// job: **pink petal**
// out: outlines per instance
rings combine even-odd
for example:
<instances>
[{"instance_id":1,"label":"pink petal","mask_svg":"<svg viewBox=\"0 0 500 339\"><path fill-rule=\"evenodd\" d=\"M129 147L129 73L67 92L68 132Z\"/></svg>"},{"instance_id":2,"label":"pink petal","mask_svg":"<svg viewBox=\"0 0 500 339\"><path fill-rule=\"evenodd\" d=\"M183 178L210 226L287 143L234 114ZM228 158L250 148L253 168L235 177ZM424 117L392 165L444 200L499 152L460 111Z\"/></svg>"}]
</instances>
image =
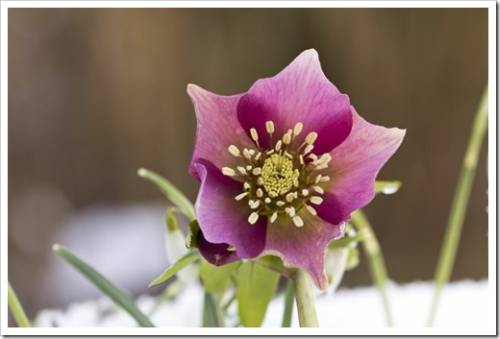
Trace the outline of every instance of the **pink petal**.
<instances>
[{"instance_id":1,"label":"pink petal","mask_svg":"<svg viewBox=\"0 0 500 339\"><path fill-rule=\"evenodd\" d=\"M261 140L261 144L266 147L270 146L269 138L265 128L266 121L270 120L274 122L276 131L275 135L279 138L289 129L294 127L297 122L303 122L304 128L301 136L305 137L309 132L314 131L318 133L318 137L315 143L315 153L320 154L329 152L343 141L348 135L351 129L352 120L348 95L341 94L338 90L326 77L322 71L317 52L311 49L303 52L289 65L275 77L259 79L241 99L238 108L238 119L248 134L251 127L256 128Z\"/></svg>"},{"instance_id":2,"label":"pink petal","mask_svg":"<svg viewBox=\"0 0 500 339\"><path fill-rule=\"evenodd\" d=\"M308 271L316 285L321 289L326 289L328 282L324 265L326 249L330 241L342 237L343 233L343 227L339 225L334 225L326 222L320 218L315 217L304 211L298 214L303 218L304 226L299 228L287 217L268 225L267 234L267 239L264 253L276 255L280 257L288 267L298 267Z\"/></svg>"},{"instance_id":3,"label":"pink petal","mask_svg":"<svg viewBox=\"0 0 500 339\"><path fill-rule=\"evenodd\" d=\"M228 152L228 146L234 144L239 147L252 147L253 143L248 138L238 121L236 108L241 95L225 96L218 95L203 89L195 85L190 84L186 89L193 103L196 114L197 122L196 140L194 150L189 169L191 175L197 175L193 164L200 158L208 160L213 163L216 167L221 168L225 166L233 166L235 159Z\"/></svg>"},{"instance_id":4,"label":"pink petal","mask_svg":"<svg viewBox=\"0 0 500 339\"><path fill-rule=\"evenodd\" d=\"M352 106L353 116L353 125L349 137L340 145L331 152L332 160L330 164L330 184L324 197L324 202L317 209L319 216L332 223L339 223L348 219L352 212L367 205L374 197L374 188L376 176L382 167L400 146L406 131L398 128L387 128L371 124L360 117Z\"/></svg>"},{"instance_id":5,"label":"pink petal","mask_svg":"<svg viewBox=\"0 0 500 339\"><path fill-rule=\"evenodd\" d=\"M266 235L266 218L260 217L256 224L250 225L247 219L251 212L245 200L237 201L233 198L242 192L242 184L222 174L220 170L206 160L198 160L194 165L197 175L201 181L201 185L195 205L195 209L199 225L202 232L208 242L218 244L222 243L235 246L238 257L243 258L252 258L257 256L263 251Z\"/></svg>"}]
</instances>

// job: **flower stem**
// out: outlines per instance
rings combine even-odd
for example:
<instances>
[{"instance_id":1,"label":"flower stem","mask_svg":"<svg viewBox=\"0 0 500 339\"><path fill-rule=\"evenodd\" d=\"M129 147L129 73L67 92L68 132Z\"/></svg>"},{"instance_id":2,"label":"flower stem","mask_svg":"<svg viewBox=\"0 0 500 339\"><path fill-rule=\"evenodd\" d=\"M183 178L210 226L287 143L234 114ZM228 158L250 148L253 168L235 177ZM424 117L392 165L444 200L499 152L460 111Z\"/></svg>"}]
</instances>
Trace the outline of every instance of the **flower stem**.
<instances>
[{"instance_id":1,"label":"flower stem","mask_svg":"<svg viewBox=\"0 0 500 339\"><path fill-rule=\"evenodd\" d=\"M393 325L391 310L386 290L386 284L388 280L387 272L384 260L378 241L368 220L364 213L360 210L358 210L350 216L355 226L361 234L363 247L368 259L371 274L374 282L380 293L383 305L385 316L387 326L392 327Z\"/></svg>"},{"instance_id":2,"label":"flower stem","mask_svg":"<svg viewBox=\"0 0 500 339\"><path fill-rule=\"evenodd\" d=\"M298 314L300 327L319 327L315 306L315 302L312 287L311 281L308 275L305 271L301 269L297 269L292 277L294 285L294 290Z\"/></svg>"},{"instance_id":3,"label":"flower stem","mask_svg":"<svg viewBox=\"0 0 500 339\"><path fill-rule=\"evenodd\" d=\"M440 295L443 288L449 280L454 264L463 225L464 218L470 194L481 147L487 129L488 111L488 86L484 91L479 105L476 112L468 145L464 158L460 175L459 180L456 187L447 225L445 236L435 274L434 278L435 286L433 298L427 323L428 327L433 325L436 315Z\"/></svg>"},{"instance_id":4,"label":"flower stem","mask_svg":"<svg viewBox=\"0 0 500 339\"><path fill-rule=\"evenodd\" d=\"M13 316L16 322L19 327L31 327L31 325L25 313L23 308L9 282L8 289L8 305Z\"/></svg>"},{"instance_id":5,"label":"flower stem","mask_svg":"<svg viewBox=\"0 0 500 339\"><path fill-rule=\"evenodd\" d=\"M291 323L293 310L294 294L294 290L292 281L288 280L287 285L285 292L284 305L284 309L282 323L282 327L291 327Z\"/></svg>"}]
</instances>

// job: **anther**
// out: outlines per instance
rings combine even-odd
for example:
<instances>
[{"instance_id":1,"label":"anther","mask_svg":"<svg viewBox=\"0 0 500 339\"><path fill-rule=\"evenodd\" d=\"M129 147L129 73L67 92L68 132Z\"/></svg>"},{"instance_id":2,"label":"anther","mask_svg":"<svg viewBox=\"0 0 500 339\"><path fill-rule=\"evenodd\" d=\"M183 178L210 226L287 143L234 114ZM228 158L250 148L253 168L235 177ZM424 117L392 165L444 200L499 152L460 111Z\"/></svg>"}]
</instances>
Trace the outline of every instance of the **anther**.
<instances>
[{"instance_id":1,"label":"anther","mask_svg":"<svg viewBox=\"0 0 500 339\"><path fill-rule=\"evenodd\" d=\"M317 215L317 211L311 206L306 204L305 206L307 210L311 215L315 216Z\"/></svg>"},{"instance_id":2,"label":"anther","mask_svg":"<svg viewBox=\"0 0 500 339\"><path fill-rule=\"evenodd\" d=\"M283 136L282 141L283 139L283 143L287 145L290 144L290 143L292 139L292 131L290 128Z\"/></svg>"},{"instance_id":3,"label":"anther","mask_svg":"<svg viewBox=\"0 0 500 339\"><path fill-rule=\"evenodd\" d=\"M254 175L260 175L262 173L262 169L259 167L257 167L253 169L252 172Z\"/></svg>"},{"instance_id":4,"label":"anther","mask_svg":"<svg viewBox=\"0 0 500 339\"><path fill-rule=\"evenodd\" d=\"M260 188L259 187L256 191L257 198L258 197L260 198L263 197L263 190Z\"/></svg>"},{"instance_id":5,"label":"anther","mask_svg":"<svg viewBox=\"0 0 500 339\"><path fill-rule=\"evenodd\" d=\"M251 155L249 149L245 148L243 150L243 154L246 159L251 160Z\"/></svg>"},{"instance_id":6,"label":"anther","mask_svg":"<svg viewBox=\"0 0 500 339\"><path fill-rule=\"evenodd\" d=\"M264 200L266 204L267 204L271 203L271 199L268 197L267 196Z\"/></svg>"},{"instance_id":7,"label":"anther","mask_svg":"<svg viewBox=\"0 0 500 339\"><path fill-rule=\"evenodd\" d=\"M291 192L287 194L285 198L286 201L290 203L294 200L295 197L293 193L291 193Z\"/></svg>"},{"instance_id":8,"label":"anther","mask_svg":"<svg viewBox=\"0 0 500 339\"><path fill-rule=\"evenodd\" d=\"M236 157L239 157L241 154L239 149L234 145L230 145L228 148L229 153Z\"/></svg>"},{"instance_id":9,"label":"anther","mask_svg":"<svg viewBox=\"0 0 500 339\"><path fill-rule=\"evenodd\" d=\"M330 177L328 176L321 176L320 178L320 182L328 182L330 179Z\"/></svg>"},{"instance_id":10,"label":"anther","mask_svg":"<svg viewBox=\"0 0 500 339\"><path fill-rule=\"evenodd\" d=\"M312 189L316 192L320 194L323 194L324 192L323 188L322 188L319 186L313 186Z\"/></svg>"},{"instance_id":11,"label":"anther","mask_svg":"<svg viewBox=\"0 0 500 339\"><path fill-rule=\"evenodd\" d=\"M252 170L252 166L250 165L248 165L245 167L247 171L251 171Z\"/></svg>"},{"instance_id":12,"label":"anther","mask_svg":"<svg viewBox=\"0 0 500 339\"><path fill-rule=\"evenodd\" d=\"M302 189L302 192L301 192L304 197L308 196L309 194L309 190L307 189Z\"/></svg>"},{"instance_id":13,"label":"anther","mask_svg":"<svg viewBox=\"0 0 500 339\"><path fill-rule=\"evenodd\" d=\"M294 177L293 182L294 187L296 187L296 189L299 185L299 181L296 177L295 179Z\"/></svg>"},{"instance_id":14,"label":"anther","mask_svg":"<svg viewBox=\"0 0 500 339\"><path fill-rule=\"evenodd\" d=\"M249 192L244 192L240 194L236 196L235 195L235 200L239 201L243 199L243 198L249 194Z\"/></svg>"},{"instance_id":15,"label":"anther","mask_svg":"<svg viewBox=\"0 0 500 339\"><path fill-rule=\"evenodd\" d=\"M288 207L286 208L285 209L286 213L291 217L293 218L295 215L296 214L295 209L294 207Z\"/></svg>"},{"instance_id":16,"label":"anther","mask_svg":"<svg viewBox=\"0 0 500 339\"><path fill-rule=\"evenodd\" d=\"M227 167L223 167L222 169L222 173L227 176L235 176L236 174L236 172L231 168Z\"/></svg>"},{"instance_id":17,"label":"anther","mask_svg":"<svg viewBox=\"0 0 500 339\"><path fill-rule=\"evenodd\" d=\"M260 203L260 200L249 200L249 202L248 203L251 209L255 209L259 207Z\"/></svg>"},{"instance_id":18,"label":"anther","mask_svg":"<svg viewBox=\"0 0 500 339\"><path fill-rule=\"evenodd\" d=\"M281 207L285 205L285 202L280 200L276 202L276 205L279 207Z\"/></svg>"},{"instance_id":19,"label":"anther","mask_svg":"<svg viewBox=\"0 0 500 339\"><path fill-rule=\"evenodd\" d=\"M278 151L280 150L282 145L282 141L280 140L279 139L275 146L275 150Z\"/></svg>"},{"instance_id":20,"label":"anther","mask_svg":"<svg viewBox=\"0 0 500 339\"><path fill-rule=\"evenodd\" d=\"M266 130L269 134L273 134L274 132L274 125L273 121L266 121Z\"/></svg>"},{"instance_id":21,"label":"anther","mask_svg":"<svg viewBox=\"0 0 500 339\"><path fill-rule=\"evenodd\" d=\"M243 186L245 190L246 189L247 190L251 188L251 186L248 182L244 182Z\"/></svg>"},{"instance_id":22,"label":"anther","mask_svg":"<svg viewBox=\"0 0 500 339\"><path fill-rule=\"evenodd\" d=\"M293 132L294 136L298 136L301 132L303 128L303 124L301 122L297 122L294 127Z\"/></svg>"},{"instance_id":23,"label":"anther","mask_svg":"<svg viewBox=\"0 0 500 339\"><path fill-rule=\"evenodd\" d=\"M261 151L260 153L259 151L255 157L255 160L258 161L262 155Z\"/></svg>"},{"instance_id":24,"label":"anther","mask_svg":"<svg viewBox=\"0 0 500 339\"><path fill-rule=\"evenodd\" d=\"M237 166L237 169L241 174L246 175L247 173L246 169L245 168L241 166Z\"/></svg>"},{"instance_id":25,"label":"anther","mask_svg":"<svg viewBox=\"0 0 500 339\"><path fill-rule=\"evenodd\" d=\"M317 205L318 205L322 204L323 200L321 197L315 196L313 196L309 198L309 201L314 204Z\"/></svg>"},{"instance_id":26,"label":"anther","mask_svg":"<svg viewBox=\"0 0 500 339\"><path fill-rule=\"evenodd\" d=\"M277 212L276 211L271 215L270 220L270 222L273 223L275 222L278 216Z\"/></svg>"},{"instance_id":27,"label":"anther","mask_svg":"<svg viewBox=\"0 0 500 339\"><path fill-rule=\"evenodd\" d=\"M255 128L251 128L250 131L251 136L252 138L256 143L258 146L258 134Z\"/></svg>"},{"instance_id":28,"label":"anther","mask_svg":"<svg viewBox=\"0 0 500 339\"><path fill-rule=\"evenodd\" d=\"M305 143L311 145L315 142L318 136L319 135L315 132L311 132L306 136L305 141Z\"/></svg>"},{"instance_id":29,"label":"anther","mask_svg":"<svg viewBox=\"0 0 500 339\"><path fill-rule=\"evenodd\" d=\"M306 155L311 152L314 148L314 145L310 145L308 144L305 148L303 152L304 155Z\"/></svg>"},{"instance_id":30,"label":"anther","mask_svg":"<svg viewBox=\"0 0 500 339\"><path fill-rule=\"evenodd\" d=\"M297 215L298 216L294 216L292 219L294 223L297 227L303 227L304 225L303 221L301 217Z\"/></svg>"},{"instance_id":31,"label":"anther","mask_svg":"<svg viewBox=\"0 0 500 339\"><path fill-rule=\"evenodd\" d=\"M248 220L248 222L251 224L255 224L257 221L259 217L259 214L257 212L253 212L249 215Z\"/></svg>"}]
</instances>

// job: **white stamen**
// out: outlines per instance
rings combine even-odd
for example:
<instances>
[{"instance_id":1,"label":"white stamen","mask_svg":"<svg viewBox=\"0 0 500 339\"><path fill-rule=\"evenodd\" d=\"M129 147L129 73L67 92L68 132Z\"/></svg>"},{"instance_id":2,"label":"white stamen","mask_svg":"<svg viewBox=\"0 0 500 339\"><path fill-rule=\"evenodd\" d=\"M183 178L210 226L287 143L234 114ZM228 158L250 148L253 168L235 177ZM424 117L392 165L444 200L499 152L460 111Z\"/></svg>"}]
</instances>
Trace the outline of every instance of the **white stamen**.
<instances>
[{"instance_id":1,"label":"white stamen","mask_svg":"<svg viewBox=\"0 0 500 339\"><path fill-rule=\"evenodd\" d=\"M314 148L314 145L307 145L304 150L303 153L305 155L306 155L311 152Z\"/></svg>"},{"instance_id":2,"label":"white stamen","mask_svg":"<svg viewBox=\"0 0 500 339\"><path fill-rule=\"evenodd\" d=\"M306 204L305 206L307 210L311 215L315 216L317 215L317 211L311 206Z\"/></svg>"},{"instance_id":3,"label":"white stamen","mask_svg":"<svg viewBox=\"0 0 500 339\"><path fill-rule=\"evenodd\" d=\"M304 159L302 155L299 155L299 161L301 165L304 165Z\"/></svg>"},{"instance_id":4,"label":"white stamen","mask_svg":"<svg viewBox=\"0 0 500 339\"><path fill-rule=\"evenodd\" d=\"M248 182L244 182L243 186L245 190L246 189L247 190L251 188L251 186Z\"/></svg>"},{"instance_id":5,"label":"white stamen","mask_svg":"<svg viewBox=\"0 0 500 339\"><path fill-rule=\"evenodd\" d=\"M257 221L259 217L259 214L257 212L253 212L249 215L248 220L248 222L251 224L255 224Z\"/></svg>"},{"instance_id":6,"label":"white stamen","mask_svg":"<svg viewBox=\"0 0 500 339\"><path fill-rule=\"evenodd\" d=\"M308 155L307 158L313 160L313 162L317 161L318 157L316 154L312 153Z\"/></svg>"},{"instance_id":7,"label":"white stamen","mask_svg":"<svg viewBox=\"0 0 500 339\"><path fill-rule=\"evenodd\" d=\"M295 179L294 177L293 182L294 187L298 187L299 185L299 181L296 177Z\"/></svg>"},{"instance_id":8,"label":"white stamen","mask_svg":"<svg viewBox=\"0 0 500 339\"><path fill-rule=\"evenodd\" d=\"M240 166L237 166L237 169L241 174L246 175L247 173L244 167Z\"/></svg>"},{"instance_id":9,"label":"white stamen","mask_svg":"<svg viewBox=\"0 0 500 339\"><path fill-rule=\"evenodd\" d=\"M260 198L263 197L263 190L260 188L259 187L256 191L257 198L258 197Z\"/></svg>"},{"instance_id":10,"label":"white stamen","mask_svg":"<svg viewBox=\"0 0 500 339\"><path fill-rule=\"evenodd\" d=\"M239 149L234 145L230 145L228 148L229 153L236 157L239 157L241 154Z\"/></svg>"},{"instance_id":11,"label":"white stamen","mask_svg":"<svg viewBox=\"0 0 500 339\"><path fill-rule=\"evenodd\" d=\"M328 168L328 164L326 163L316 166L315 170L316 168L316 170L320 170Z\"/></svg>"},{"instance_id":12,"label":"white stamen","mask_svg":"<svg viewBox=\"0 0 500 339\"><path fill-rule=\"evenodd\" d=\"M296 212L294 207L289 207L285 208L286 213L291 217L293 218L295 216Z\"/></svg>"},{"instance_id":13,"label":"white stamen","mask_svg":"<svg viewBox=\"0 0 500 339\"><path fill-rule=\"evenodd\" d=\"M278 207L281 207L285 205L285 202L284 202L280 200L281 201L277 201L276 204Z\"/></svg>"},{"instance_id":14,"label":"white stamen","mask_svg":"<svg viewBox=\"0 0 500 339\"><path fill-rule=\"evenodd\" d=\"M322 188L319 186L313 186L312 189L318 193L321 194L325 193L324 192L323 188Z\"/></svg>"},{"instance_id":15,"label":"white stamen","mask_svg":"<svg viewBox=\"0 0 500 339\"><path fill-rule=\"evenodd\" d=\"M252 156L257 152L253 149L249 149L249 154Z\"/></svg>"},{"instance_id":16,"label":"white stamen","mask_svg":"<svg viewBox=\"0 0 500 339\"><path fill-rule=\"evenodd\" d=\"M266 130L269 134L273 134L274 132L274 125L273 121L266 121Z\"/></svg>"},{"instance_id":17,"label":"white stamen","mask_svg":"<svg viewBox=\"0 0 500 339\"><path fill-rule=\"evenodd\" d=\"M321 197L315 196L313 196L309 198L309 201L314 204L317 205L318 205L322 204L323 200Z\"/></svg>"},{"instance_id":18,"label":"white stamen","mask_svg":"<svg viewBox=\"0 0 500 339\"><path fill-rule=\"evenodd\" d=\"M261 186L262 186L264 182L263 181L262 177L258 177L257 182L258 185Z\"/></svg>"},{"instance_id":19,"label":"white stamen","mask_svg":"<svg viewBox=\"0 0 500 339\"><path fill-rule=\"evenodd\" d=\"M256 156L255 155L255 159L257 162L260 158L262 154L261 152L258 152Z\"/></svg>"},{"instance_id":20,"label":"white stamen","mask_svg":"<svg viewBox=\"0 0 500 339\"><path fill-rule=\"evenodd\" d=\"M292 219L294 223L297 227L303 227L304 225L302 218L299 216L294 216Z\"/></svg>"},{"instance_id":21,"label":"white stamen","mask_svg":"<svg viewBox=\"0 0 500 339\"><path fill-rule=\"evenodd\" d=\"M254 141L258 144L258 134L255 128L251 128L250 131L251 136Z\"/></svg>"},{"instance_id":22,"label":"white stamen","mask_svg":"<svg viewBox=\"0 0 500 339\"><path fill-rule=\"evenodd\" d=\"M287 145L290 144L290 143L292 139L292 131L290 128L283 136L282 141L283 139L283 143Z\"/></svg>"},{"instance_id":23,"label":"white stamen","mask_svg":"<svg viewBox=\"0 0 500 339\"><path fill-rule=\"evenodd\" d=\"M306 136L305 141L305 143L311 145L312 143L313 145L316 140L318 136L319 135L315 132L311 132Z\"/></svg>"},{"instance_id":24,"label":"white stamen","mask_svg":"<svg viewBox=\"0 0 500 339\"><path fill-rule=\"evenodd\" d=\"M273 192L269 192L268 194L271 198L275 198L279 195L277 193L272 191ZM261 178L260 176L259 178Z\"/></svg>"},{"instance_id":25,"label":"white stamen","mask_svg":"<svg viewBox=\"0 0 500 339\"><path fill-rule=\"evenodd\" d=\"M260 203L260 200L249 200L249 202L248 203L251 209L255 209L259 207Z\"/></svg>"},{"instance_id":26,"label":"white stamen","mask_svg":"<svg viewBox=\"0 0 500 339\"><path fill-rule=\"evenodd\" d=\"M235 200L239 201L243 199L243 198L249 194L249 192L244 192L240 194L236 196L235 195Z\"/></svg>"},{"instance_id":27,"label":"white stamen","mask_svg":"<svg viewBox=\"0 0 500 339\"><path fill-rule=\"evenodd\" d=\"M251 171L252 170L252 166L251 165L247 165L246 168L247 171Z\"/></svg>"},{"instance_id":28,"label":"white stamen","mask_svg":"<svg viewBox=\"0 0 500 339\"><path fill-rule=\"evenodd\" d=\"M271 215L270 220L270 222L273 223L275 222L278 216L277 212L276 211Z\"/></svg>"},{"instance_id":29,"label":"white stamen","mask_svg":"<svg viewBox=\"0 0 500 339\"><path fill-rule=\"evenodd\" d=\"M227 176L235 176L236 174L236 172L231 168L227 167L223 167L222 169L222 173Z\"/></svg>"},{"instance_id":30,"label":"white stamen","mask_svg":"<svg viewBox=\"0 0 500 339\"><path fill-rule=\"evenodd\" d=\"M279 139L275 146L275 150L278 151L280 150L282 145L282 141L280 140Z\"/></svg>"},{"instance_id":31,"label":"white stamen","mask_svg":"<svg viewBox=\"0 0 500 339\"><path fill-rule=\"evenodd\" d=\"M268 197L266 197L264 201L265 201L266 205L267 204L271 203L271 199Z\"/></svg>"},{"instance_id":32,"label":"white stamen","mask_svg":"<svg viewBox=\"0 0 500 339\"><path fill-rule=\"evenodd\" d=\"M291 202L293 201L295 197L293 193L292 194L291 192L287 194L285 198L286 201L290 203Z\"/></svg>"},{"instance_id":33,"label":"white stamen","mask_svg":"<svg viewBox=\"0 0 500 339\"><path fill-rule=\"evenodd\" d=\"M318 174L315 179L315 184L318 184L322 179L322 175L320 174Z\"/></svg>"},{"instance_id":34,"label":"white stamen","mask_svg":"<svg viewBox=\"0 0 500 339\"><path fill-rule=\"evenodd\" d=\"M330 177L328 176L321 176L320 178L320 182L328 182L330 179Z\"/></svg>"},{"instance_id":35,"label":"white stamen","mask_svg":"<svg viewBox=\"0 0 500 339\"><path fill-rule=\"evenodd\" d=\"M267 153L265 154L269 155L273 154L275 151L276 150L272 149L265 152Z\"/></svg>"},{"instance_id":36,"label":"white stamen","mask_svg":"<svg viewBox=\"0 0 500 339\"><path fill-rule=\"evenodd\" d=\"M302 195L305 197L309 195L309 190L307 189L303 189L302 191Z\"/></svg>"},{"instance_id":37,"label":"white stamen","mask_svg":"<svg viewBox=\"0 0 500 339\"><path fill-rule=\"evenodd\" d=\"M284 151L284 155L290 159L293 160L293 156L291 154L286 151Z\"/></svg>"},{"instance_id":38,"label":"white stamen","mask_svg":"<svg viewBox=\"0 0 500 339\"><path fill-rule=\"evenodd\" d=\"M251 155L249 149L245 148L243 150L243 154L246 159L251 160Z\"/></svg>"},{"instance_id":39,"label":"white stamen","mask_svg":"<svg viewBox=\"0 0 500 339\"><path fill-rule=\"evenodd\" d=\"M298 136L301 132L303 128L303 124L301 122L297 122L294 127L293 132L294 136Z\"/></svg>"},{"instance_id":40,"label":"white stamen","mask_svg":"<svg viewBox=\"0 0 500 339\"><path fill-rule=\"evenodd\" d=\"M260 175L262 173L262 169L259 167L257 167L253 169L252 172L254 175Z\"/></svg>"}]
</instances>

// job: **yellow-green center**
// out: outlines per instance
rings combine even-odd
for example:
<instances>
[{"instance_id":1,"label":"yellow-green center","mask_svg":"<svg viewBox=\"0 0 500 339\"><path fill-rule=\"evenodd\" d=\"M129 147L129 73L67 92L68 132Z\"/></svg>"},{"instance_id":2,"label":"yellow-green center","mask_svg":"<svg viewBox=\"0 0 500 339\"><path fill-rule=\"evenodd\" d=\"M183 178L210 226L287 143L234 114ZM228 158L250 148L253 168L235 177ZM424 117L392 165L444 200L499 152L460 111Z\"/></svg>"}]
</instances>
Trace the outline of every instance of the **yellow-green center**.
<instances>
[{"instance_id":1,"label":"yellow-green center","mask_svg":"<svg viewBox=\"0 0 500 339\"><path fill-rule=\"evenodd\" d=\"M273 154L264 161L261 177L265 191L271 196L277 197L279 195L284 195L292 189L295 180L297 180L299 175L299 171L294 169L292 160L283 155L277 154Z\"/></svg>"}]
</instances>

